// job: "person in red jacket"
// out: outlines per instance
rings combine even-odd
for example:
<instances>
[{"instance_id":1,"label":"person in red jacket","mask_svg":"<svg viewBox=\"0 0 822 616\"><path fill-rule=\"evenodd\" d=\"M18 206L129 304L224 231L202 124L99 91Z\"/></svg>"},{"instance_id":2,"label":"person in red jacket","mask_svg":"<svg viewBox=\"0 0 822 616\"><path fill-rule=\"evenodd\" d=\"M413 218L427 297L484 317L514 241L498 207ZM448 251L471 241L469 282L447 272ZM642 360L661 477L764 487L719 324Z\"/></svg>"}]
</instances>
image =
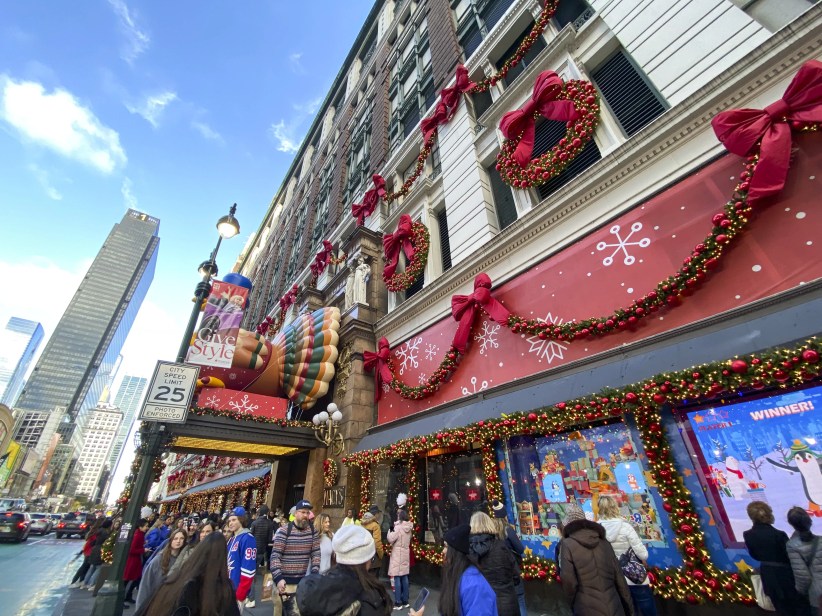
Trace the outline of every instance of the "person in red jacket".
<instances>
[{"instance_id":1,"label":"person in red jacket","mask_svg":"<svg viewBox=\"0 0 822 616\"><path fill-rule=\"evenodd\" d=\"M123 579L126 583L125 598L125 607L129 607L129 604L134 604L133 593L138 586L142 576L143 558L146 550L144 546L145 536L149 527L149 522L145 519L140 519L137 528L134 533L132 543L127 558Z\"/></svg>"}]
</instances>

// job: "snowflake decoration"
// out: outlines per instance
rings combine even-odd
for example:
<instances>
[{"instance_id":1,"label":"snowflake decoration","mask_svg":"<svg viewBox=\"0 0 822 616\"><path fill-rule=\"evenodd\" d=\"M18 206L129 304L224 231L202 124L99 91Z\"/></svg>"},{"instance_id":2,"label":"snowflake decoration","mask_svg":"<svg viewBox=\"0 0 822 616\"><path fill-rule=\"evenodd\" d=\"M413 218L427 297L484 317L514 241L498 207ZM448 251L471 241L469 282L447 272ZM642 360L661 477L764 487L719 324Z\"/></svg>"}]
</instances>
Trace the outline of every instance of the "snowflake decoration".
<instances>
[{"instance_id":1,"label":"snowflake decoration","mask_svg":"<svg viewBox=\"0 0 822 616\"><path fill-rule=\"evenodd\" d=\"M604 266L608 267L614 263L614 256L621 251L624 255L623 263L627 266L633 265L637 258L629 254L627 247L632 246L636 246L640 248L645 248L649 246L652 241L648 238L643 238L637 241L629 241L634 234L642 230L643 226L641 222L634 222L630 228L630 233L623 239L620 234L620 225L613 225L609 232L616 237L617 244L610 244L605 241L599 242L596 247L597 251L602 251L610 248L614 249L610 256L605 257L602 262Z\"/></svg>"},{"instance_id":2,"label":"snowflake decoration","mask_svg":"<svg viewBox=\"0 0 822 616\"><path fill-rule=\"evenodd\" d=\"M230 380L234 380L237 378L237 374L234 372L230 372L228 376L228 377Z\"/></svg>"},{"instance_id":3,"label":"snowflake decoration","mask_svg":"<svg viewBox=\"0 0 822 616\"><path fill-rule=\"evenodd\" d=\"M259 409L259 405L252 403L249 399L247 394L244 394L242 399L238 401L237 400L233 400L229 402L229 407L235 410L240 413L252 413Z\"/></svg>"},{"instance_id":4,"label":"snowflake decoration","mask_svg":"<svg viewBox=\"0 0 822 616\"><path fill-rule=\"evenodd\" d=\"M401 364L399 371L400 375L403 375L406 369L418 367L420 349L420 345L422 342L422 337L418 337L407 341L395 352Z\"/></svg>"},{"instance_id":5,"label":"snowflake decoration","mask_svg":"<svg viewBox=\"0 0 822 616\"><path fill-rule=\"evenodd\" d=\"M383 393L387 393L386 394L391 391L391 389L390 384L386 383L383 383L382 386Z\"/></svg>"},{"instance_id":6,"label":"snowflake decoration","mask_svg":"<svg viewBox=\"0 0 822 616\"><path fill-rule=\"evenodd\" d=\"M433 360L436 356L439 351L439 347L435 344L431 343L426 343L425 355L427 360Z\"/></svg>"},{"instance_id":7,"label":"snowflake decoration","mask_svg":"<svg viewBox=\"0 0 822 616\"><path fill-rule=\"evenodd\" d=\"M526 338L530 345L529 353L535 353L539 362L544 359L550 364L556 359L562 360L564 357L563 353L567 350L570 343L565 343L553 340L542 339L537 335ZM555 317L549 312L543 321L555 324L562 324L563 320L559 317Z\"/></svg>"},{"instance_id":8,"label":"snowflake decoration","mask_svg":"<svg viewBox=\"0 0 822 616\"><path fill-rule=\"evenodd\" d=\"M480 382L479 387L477 387L478 381L477 376L472 376L470 380L472 387L471 391L466 387L461 388L463 395L470 395L475 394L488 388L489 384L488 381L484 380Z\"/></svg>"},{"instance_id":9,"label":"snowflake decoration","mask_svg":"<svg viewBox=\"0 0 822 616\"><path fill-rule=\"evenodd\" d=\"M208 408L217 409L220 402L219 397L213 394L207 398L204 402L203 407Z\"/></svg>"},{"instance_id":10,"label":"snowflake decoration","mask_svg":"<svg viewBox=\"0 0 822 616\"><path fill-rule=\"evenodd\" d=\"M491 349L499 348L499 343L497 339L497 335L501 326L495 323L491 323L486 320L482 321L482 330L474 336L474 340L478 341L480 345L480 355L490 354Z\"/></svg>"},{"instance_id":11,"label":"snowflake decoration","mask_svg":"<svg viewBox=\"0 0 822 616\"><path fill-rule=\"evenodd\" d=\"M420 373L418 377L418 384L423 385L427 384L428 379L426 375L424 373Z\"/></svg>"}]
</instances>

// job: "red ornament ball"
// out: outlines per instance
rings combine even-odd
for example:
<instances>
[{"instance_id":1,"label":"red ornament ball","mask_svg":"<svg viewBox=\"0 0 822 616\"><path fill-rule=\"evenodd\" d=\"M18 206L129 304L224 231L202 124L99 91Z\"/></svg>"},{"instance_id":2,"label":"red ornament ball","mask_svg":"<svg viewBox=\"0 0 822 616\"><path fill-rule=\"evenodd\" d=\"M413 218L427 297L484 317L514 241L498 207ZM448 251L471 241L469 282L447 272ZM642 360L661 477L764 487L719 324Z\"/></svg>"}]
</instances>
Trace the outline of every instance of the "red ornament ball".
<instances>
[{"instance_id":1,"label":"red ornament ball","mask_svg":"<svg viewBox=\"0 0 822 616\"><path fill-rule=\"evenodd\" d=\"M805 362L813 364L819 362L820 356L818 352L813 349L808 349L802 352L802 358Z\"/></svg>"},{"instance_id":2,"label":"red ornament ball","mask_svg":"<svg viewBox=\"0 0 822 616\"><path fill-rule=\"evenodd\" d=\"M748 369L748 364L743 360L736 359L731 362L731 370L735 373L739 374L743 374L747 373Z\"/></svg>"}]
</instances>

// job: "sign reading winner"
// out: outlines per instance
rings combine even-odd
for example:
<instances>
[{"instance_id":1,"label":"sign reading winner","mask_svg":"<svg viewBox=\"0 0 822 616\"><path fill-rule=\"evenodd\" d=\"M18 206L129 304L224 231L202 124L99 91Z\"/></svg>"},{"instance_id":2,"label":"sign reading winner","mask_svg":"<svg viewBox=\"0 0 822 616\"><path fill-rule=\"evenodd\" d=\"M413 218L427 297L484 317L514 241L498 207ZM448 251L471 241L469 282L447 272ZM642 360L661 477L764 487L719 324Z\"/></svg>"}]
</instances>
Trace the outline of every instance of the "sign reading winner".
<instances>
[{"instance_id":1,"label":"sign reading winner","mask_svg":"<svg viewBox=\"0 0 822 616\"><path fill-rule=\"evenodd\" d=\"M199 372L199 367L169 362L158 361L146 398L138 418L147 421L160 421L172 423L184 423L195 388Z\"/></svg>"}]
</instances>

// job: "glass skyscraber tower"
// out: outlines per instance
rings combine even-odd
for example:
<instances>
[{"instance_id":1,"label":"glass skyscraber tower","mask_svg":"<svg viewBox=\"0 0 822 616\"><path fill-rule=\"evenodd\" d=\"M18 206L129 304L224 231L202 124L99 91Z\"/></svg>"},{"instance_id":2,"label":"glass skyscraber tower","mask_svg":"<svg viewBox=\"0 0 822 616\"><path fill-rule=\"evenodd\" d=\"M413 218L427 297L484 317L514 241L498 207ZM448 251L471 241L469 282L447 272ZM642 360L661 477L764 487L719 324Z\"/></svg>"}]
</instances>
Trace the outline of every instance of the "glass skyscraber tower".
<instances>
[{"instance_id":1,"label":"glass skyscraber tower","mask_svg":"<svg viewBox=\"0 0 822 616\"><path fill-rule=\"evenodd\" d=\"M16 317L11 317L3 330L0 330L0 403L12 407L24 385L24 377L43 338L43 329L40 323Z\"/></svg>"},{"instance_id":2,"label":"glass skyscraber tower","mask_svg":"<svg viewBox=\"0 0 822 616\"><path fill-rule=\"evenodd\" d=\"M159 220L130 208L121 221L115 224L82 281L46 346L15 406L18 425L27 412L51 413L59 407L65 407L65 415L57 428L63 443L69 443L77 426L85 426L85 414L96 405L117 364L119 354L154 276L159 242ZM40 434L37 439L51 439L51 434Z\"/></svg>"}]
</instances>

